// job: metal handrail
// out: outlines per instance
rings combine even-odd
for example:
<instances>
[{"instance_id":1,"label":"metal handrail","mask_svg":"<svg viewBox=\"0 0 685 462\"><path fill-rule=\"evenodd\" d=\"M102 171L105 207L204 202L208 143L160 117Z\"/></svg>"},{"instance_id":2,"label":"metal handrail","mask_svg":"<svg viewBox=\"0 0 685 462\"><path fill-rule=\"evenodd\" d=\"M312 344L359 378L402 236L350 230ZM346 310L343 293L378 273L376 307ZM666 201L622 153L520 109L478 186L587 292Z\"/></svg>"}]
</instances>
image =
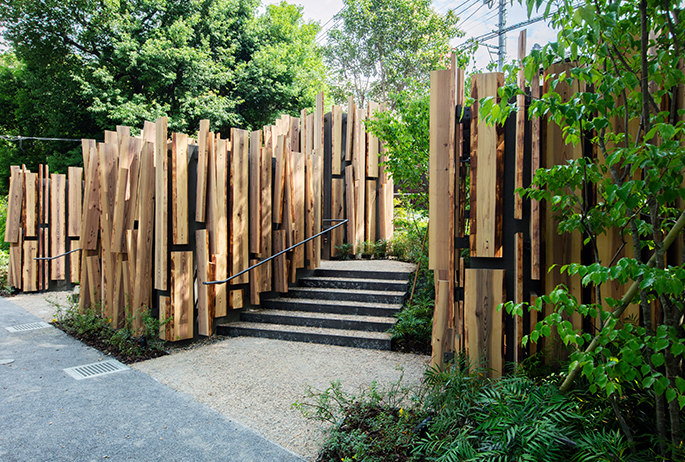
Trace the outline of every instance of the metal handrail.
<instances>
[{"instance_id":1,"label":"metal handrail","mask_svg":"<svg viewBox=\"0 0 685 462\"><path fill-rule=\"evenodd\" d=\"M34 260L53 260L67 255L74 252L82 250L83 249L77 248L79 249L73 249L69 251L59 255L51 257L35 257Z\"/></svg>"},{"instance_id":2,"label":"metal handrail","mask_svg":"<svg viewBox=\"0 0 685 462\"><path fill-rule=\"evenodd\" d=\"M343 219L345 220L323 231L300 242L284 250L279 252L264 260L224 280L211 281L207 281L203 282L204 285L208 285L221 284L226 283L269 261L303 244L347 223L349 219Z\"/></svg>"}]
</instances>

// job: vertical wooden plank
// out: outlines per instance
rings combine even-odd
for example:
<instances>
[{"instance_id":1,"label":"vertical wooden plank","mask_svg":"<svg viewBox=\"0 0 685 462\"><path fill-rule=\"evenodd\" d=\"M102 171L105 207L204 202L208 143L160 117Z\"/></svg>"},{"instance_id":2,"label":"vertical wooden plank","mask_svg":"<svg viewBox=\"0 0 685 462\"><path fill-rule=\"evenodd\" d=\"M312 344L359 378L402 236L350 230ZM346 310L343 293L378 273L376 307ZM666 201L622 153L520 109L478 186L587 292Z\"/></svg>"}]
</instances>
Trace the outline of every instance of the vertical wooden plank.
<instances>
[{"instance_id":1,"label":"vertical wooden plank","mask_svg":"<svg viewBox=\"0 0 685 462\"><path fill-rule=\"evenodd\" d=\"M314 220L313 235L320 233L322 229L323 201L323 158L322 151L315 151L312 157L312 168L313 172L312 177L313 212L314 210L313 218ZM315 268L320 267L321 255L321 237L314 238L314 250Z\"/></svg>"},{"instance_id":2,"label":"vertical wooden plank","mask_svg":"<svg viewBox=\"0 0 685 462\"><path fill-rule=\"evenodd\" d=\"M19 231L21 224L21 220L23 205L23 190L24 184L23 171L16 169L11 171L10 186L10 192L8 197L7 216L5 234L5 242L16 243L19 241Z\"/></svg>"},{"instance_id":3,"label":"vertical wooden plank","mask_svg":"<svg viewBox=\"0 0 685 462\"><path fill-rule=\"evenodd\" d=\"M23 249L23 240L20 232L18 242L14 243L10 243L9 258L8 283L10 286L18 289L22 289L22 273L23 267L22 263Z\"/></svg>"},{"instance_id":4,"label":"vertical wooden plank","mask_svg":"<svg viewBox=\"0 0 685 462\"><path fill-rule=\"evenodd\" d=\"M525 95L521 94L517 96L517 105L518 111L516 117L516 140L515 163L516 167L515 178L515 189L523 188L524 152L525 126L526 115L525 112ZM522 62L525 57L526 49L526 35L527 31L524 29L519 33L518 48L518 57L520 68L517 74L517 83L520 90L525 91L525 77ZM514 195L514 219L523 219L522 197L516 193Z\"/></svg>"},{"instance_id":5,"label":"vertical wooden plank","mask_svg":"<svg viewBox=\"0 0 685 462\"><path fill-rule=\"evenodd\" d=\"M189 224L188 201L188 137L186 134L172 133L172 217L173 243L177 245L189 244Z\"/></svg>"},{"instance_id":6,"label":"vertical wooden plank","mask_svg":"<svg viewBox=\"0 0 685 462\"><path fill-rule=\"evenodd\" d=\"M125 201L127 180L129 173L128 168L120 166L117 176L114 207L111 251L117 253L122 253L126 251L125 232L126 223L125 219L126 199Z\"/></svg>"},{"instance_id":7,"label":"vertical wooden plank","mask_svg":"<svg viewBox=\"0 0 685 462\"><path fill-rule=\"evenodd\" d=\"M356 110L356 105L354 101L354 97L351 95L348 97L347 114L346 141L345 158L346 161L352 161L353 145L353 140L356 135L355 135L354 131Z\"/></svg>"},{"instance_id":8,"label":"vertical wooden plank","mask_svg":"<svg viewBox=\"0 0 685 462\"><path fill-rule=\"evenodd\" d=\"M163 325L160 325L160 339L167 341L173 341L174 322L173 317L173 307L170 296L159 295L159 319L161 324L163 320L171 318L171 320Z\"/></svg>"},{"instance_id":9,"label":"vertical wooden plank","mask_svg":"<svg viewBox=\"0 0 685 462\"><path fill-rule=\"evenodd\" d=\"M249 251L259 256L262 250L261 227L262 215L261 210L262 206L261 197L261 174L262 170L261 166L262 158L262 131L253 131L250 135L249 158L249 218L250 222L249 237Z\"/></svg>"},{"instance_id":10,"label":"vertical wooden plank","mask_svg":"<svg viewBox=\"0 0 685 462\"><path fill-rule=\"evenodd\" d=\"M376 213L377 207L376 188L377 180L366 180L366 190L365 194L366 198L365 227L365 240L369 242L375 242L377 234L376 231Z\"/></svg>"},{"instance_id":11,"label":"vertical wooden plank","mask_svg":"<svg viewBox=\"0 0 685 462\"><path fill-rule=\"evenodd\" d=\"M378 178L379 145L379 139L375 136L369 133L368 138L368 152L366 164L366 173L367 177L374 178ZM369 102L368 107L368 119L375 118L376 113L380 112L380 104L373 102Z\"/></svg>"},{"instance_id":12,"label":"vertical wooden plank","mask_svg":"<svg viewBox=\"0 0 685 462\"><path fill-rule=\"evenodd\" d=\"M184 251L182 252L171 252L171 280L170 289L174 320L173 331L173 341L193 338L194 334L193 323L194 304L193 281L193 251Z\"/></svg>"},{"instance_id":13,"label":"vertical wooden plank","mask_svg":"<svg viewBox=\"0 0 685 462\"><path fill-rule=\"evenodd\" d=\"M38 222L38 203L37 199L38 187L38 173L25 172L24 175L24 206L25 216L23 229L25 237L33 237L37 236ZM9 201L11 196L7 196Z\"/></svg>"},{"instance_id":14,"label":"vertical wooden plank","mask_svg":"<svg viewBox=\"0 0 685 462\"><path fill-rule=\"evenodd\" d=\"M154 262L155 277L154 284L154 288L160 290L167 290L168 256L168 161L167 138L167 117L161 117L156 120L155 164L155 171L156 175L155 182L155 242L154 249L155 253Z\"/></svg>"},{"instance_id":15,"label":"vertical wooden plank","mask_svg":"<svg viewBox=\"0 0 685 462\"><path fill-rule=\"evenodd\" d=\"M205 215L207 200L207 167L208 163L207 142L209 131L209 120L201 120L198 135L198 157L197 178L196 201L196 222L205 222Z\"/></svg>"},{"instance_id":16,"label":"vertical wooden plank","mask_svg":"<svg viewBox=\"0 0 685 462\"><path fill-rule=\"evenodd\" d=\"M539 201L531 200L530 230L531 246L531 279L536 280L540 280L541 276L541 211ZM541 121L539 117L534 117L531 121L531 179L541 166ZM531 83L531 99L540 99L541 95L541 88L538 73L534 73Z\"/></svg>"},{"instance_id":17,"label":"vertical wooden plank","mask_svg":"<svg viewBox=\"0 0 685 462\"><path fill-rule=\"evenodd\" d=\"M551 203L545 203L545 234L544 238L545 246L544 254L545 258L544 268L549 268L553 265L558 265L549 272L545 272L544 281L545 293L550 293L558 284L564 284L572 295L581 301L582 289L579 275L570 276L566 273L561 274L559 270L561 265L573 263L581 263L582 237L579 232L558 234L557 225ZM569 160L578 159L582 156L582 148L580 144L576 146L565 143L561 127L548 118L545 131L544 166L550 168L556 165L566 164ZM562 102L568 102L578 89L578 82L574 81L573 86L561 81L554 90L558 93ZM557 75L569 70L574 66L570 63L561 63L550 66L545 72L544 94L551 90L547 76L553 74ZM570 320L576 329L582 328L582 317L576 312L572 317L563 316L566 320ZM545 315L550 314L553 307L546 307ZM564 360L566 354L561 354L558 358Z\"/></svg>"},{"instance_id":18,"label":"vertical wooden plank","mask_svg":"<svg viewBox=\"0 0 685 462\"><path fill-rule=\"evenodd\" d=\"M139 203L140 217L137 239L136 258L135 268L136 272L136 280L132 308L133 328L138 332L142 327L142 318L139 313L141 308L150 306L152 283L152 254L153 234L155 177L154 156L154 145L146 141L141 155Z\"/></svg>"},{"instance_id":19,"label":"vertical wooden plank","mask_svg":"<svg viewBox=\"0 0 685 462\"><path fill-rule=\"evenodd\" d=\"M331 166L333 175L341 175L342 171L342 116L343 114L342 107L335 105L332 106L331 121L331 131L332 153L332 162Z\"/></svg>"},{"instance_id":20,"label":"vertical wooden plank","mask_svg":"<svg viewBox=\"0 0 685 462\"><path fill-rule=\"evenodd\" d=\"M93 250L97 250L98 238L98 231L100 220L100 189L99 166L99 160L96 148L91 146L88 155L88 167L86 174L82 223L82 229L80 238L84 249Z\"/></svg>"},{"instance_id":21,"label":"vertical wooden plank","mask_svg":"<svg viewBox=\"0 0 685 462\"><path fill-rule=\"evenodd\" d=\"M230 248L231 274L236 274L249 267L249 248L248 243L249 235L248 228L249 164L249 149L248 142L249 132L244 130L232 129L231 139L232 143L232 152L230 166L230 209L231 221L230 236L231 244ZM247 273L237 278L232 280L230 284L244 284L249 282L249 274Z\"/></svg>"},{"instance_id":22,"label":"vertical wooden plank","mask_svg":"<svg viewBox=\"0 0 685 462\"><path fill-rule=\"evenodd\" d=\"M297 152L292 152L292 191L294 214L295 236L295 243L299 242L305 239L305 157L303 153ZM293 256L296 268L303 268L305 265L305 250L304 246L300 246L293 250Z\"/></svg>"},{"instance_id":23,"label":"vertical wooden plank","mask_svg":"<svg viewBox=\"0 0 685 462\"><path fill-rule=\"evenodd\" d=\"M314 131L313 150L318 152L323 153L324 136L324 95L322 91L316 95L316 107L314 117Z\"/></svg>"},{"instance_id":24,"label":"vertical wooden plank","mask_svg":"<svg viewBox=\"0 0 685 462\"><path fill-rule=\"evenodd\" d=\"M285 158L285 138L282 134L276 137L275 148L275 164L273 186L272 215L273 223L278 224L283 223L283 211L284 187L286 171Z\"/></svg>"},{"instance_id":25,"label":"vertical wooden plank","mask_svg":"<svg viewBox=\"0 0 685 462\"><path fill-rule=\"evenodd\" d=\"M448 287L449 285L447 280L439 280L436 286L436 294L432 332L432 347L431 366L443 366L444 353L451 351L451 345L453 342L450 335L452 331L449 328L449 320L450 312L448 304L449 298Z\"/></svg>"},{"instance_id":26,"label":"vertical wooden plank","mask_svg":"<svg viewBox=\"0 0 685 462\"><path fill-rule=\"evenodd\" d=\"M260 171L261 195L261 252L264 257L268 257L272 255L272 201L272 157L267 147L262 148L262 158ZM263 269L261 273L263 275L261 291L271 291L271 270L272 264L269 262L262 265Z\"/></svg>"},{"instance_id":27,"label":"vertical wooden plank","mask_svg":"<svg viewBox=\"0 0 685 462\"><path fill-rule=\"evenodd\" d=\"M68 237L80 237L81 231L83 184L83 168L77 167L68 167L68 204L69 210L67 232Z\"/></svg>"},{"instance_id":28,"label":"vertical wooden plank","mask_svg":"<svg viewBox=\"0 0 685 462\"><path fill-rule=\"evenodd\" d=\"M485 374L491 377L498 377L502 375L504 366L503 337L503 312L497 310L497 306L507 300L504 286L505 270L471 269L465 269L465 307L469 311L467 331L468 331L469 355L470 363L478 367L485 368Z\"/></svg>"},{"instance_id":29,"label":"vertical wooden plank","mask_svg":"<svg viewBox=\"0 0 685 462\"><path fill-rule=\"evenodd\" d=\"M480 120L478 108L478 104L474 103L472 107L471 124L471 166L470 247L471 256L478 257L502 257L502 200L503 156L504 150L503 131ZM504 84L504 77L502 73L487 73L474 75L472 79L472 97L477 101L482 98L497 95L497 89Z\"/></svg>"},{"instance_id":30,"label":"vertical wooden plank","mask_svg":"<svg viewBox=\"0 0 685 462\"><path fill-rule=\"evenodd\" d=\"M345 184L346 206L346 211L348 222L346 226L347 234L347 243L351 246L350 250L352 254L356 254L356 248L357 244L356 239L356 206L355 208L356 200L355 195L354 168L352 165L348 165L345 169Z\"/></svg>"},{"instance_id":31,"label":"vertical wooden plank","mask_svg":"<svg viewBox=\"0 0 685 462\"><path fill-rule=\"evenodd\" d=\"M213 311L210 307L211 291L213 294L214 286L206 285L203 283L208 281L209 259L209 243L207 229L203 230L197 230L195 234L196 238L197 272L197 280L198 294L197 309L198 335L211 336L213 324Z\"/></svg>"},{"instance_id":32,"label":"vertical wooden plank","mask_svg":"<svg viewBox=\"0 0 685 462\"><path fill-rule=\"evenodd\" d=\"M523 233L516 233L514 243L514 255L516 259L514 269L515 292L514 293L514 303L518 304L523 303L523 261L524 257L523 250ZM514 316L514 337L515 341L514 350L514 360L518 365L524 358L524 352L522 344L523 332L523 316Z\"/></svg>"},{"instance_id":33,"label":"vertical wooden plank","mask_svg":"<svg viewBox=\"0 0 685 462\"><path fill-rule=\"evenodd\" d=\"M52 174L51 215L51 227L50 231L51 239L51 256L63 255L66 251L66 175L62 174ZM66 278L65 258L58 258L51 261L51 276L52 280L62 280Z\"/></svg>"},{"instance_id":34,"label":"vertical wooden plank","mask_svg":"<svg viewBox=\"0 0 685 462\"><path fill-rule=\"evenodd\" d=\"M344 218L344 180L341 178L332 178L332 195L331 218L335 220L340 220ZM344 241L344 226L341 226L330 232L331 246L331 252L333 256L337 256L339 252L338 247L342 245ZM335 225L340 222L335 221L330 224Z\"/></svg>"},{"instance_id":35,"label":"vertical wooden plank","mask_svg":"<svg viewBox=\"0 0 685 462\"><path fill-rule=\"evenodd\" d=\"M70 275L69 279L71 283L77 283L80 281L81 269L81 251L76 251L69 254L70 270ZM69 240L69 251L81 248L80 247L80 241L77 239Z\"/></svg>"},{"instance_id":36,"label":"vertical wooden plank","mask_svg":"<svg viewBox=\"0 0 685 462\"><path fill-rule=\"evenodd\" d=\"M288 293L287 270L287 263L285 253L273 260L274 285L273 286L275 291L283 293ZM281 230L273 231L274 240L273 245L274 255L286 249L285 240L285 231Z\"/></svg>"},{"instance_id":37,"label":"vertical wooden plank","mask_svg":"<svg viewBox=\"0 0 685 462\"><path fill-rule=\"evenodd\" d=\"M34 292L38 290L38 280L37 263L35 259L38 255L38 241L28 241L24 240L23 245L24 250L23 261L24 261L22 275L22 290L25 292Z\"/></svg>"}]
</instances>

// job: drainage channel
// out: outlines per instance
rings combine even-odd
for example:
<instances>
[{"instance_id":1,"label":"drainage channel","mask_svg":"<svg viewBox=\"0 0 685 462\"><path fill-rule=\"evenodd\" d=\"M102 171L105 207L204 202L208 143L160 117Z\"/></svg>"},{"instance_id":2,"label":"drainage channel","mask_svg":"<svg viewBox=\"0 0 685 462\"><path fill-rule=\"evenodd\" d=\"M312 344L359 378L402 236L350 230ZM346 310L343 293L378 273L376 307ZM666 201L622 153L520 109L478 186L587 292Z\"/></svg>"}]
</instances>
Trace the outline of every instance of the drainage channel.
<instances>
[{"instance_id":1,"label":"drainage channel","mask_svg":"<svg viewBox=\"0 0 685 462\"><path fill-rule=\"evenodd\" d=\"M39 321L41 322L36 322L30 323L11 326L5 328L7 331L15 333L16 332L21 332L33 330L41 329L49 327L53 327L51 325L45 322Z\"/></svg>"},{"instance_id":2,"label":"drainage channel","mask_svg":"<svg viewBox=\"0 0 685 462\"><path fill-rule=\"evenodd\" d=\"M107 360L91 364L64 369L65 372L77 380L87 379L113 373L129 370L129 368L116 360Z\"/></svg>"}]
</instances>

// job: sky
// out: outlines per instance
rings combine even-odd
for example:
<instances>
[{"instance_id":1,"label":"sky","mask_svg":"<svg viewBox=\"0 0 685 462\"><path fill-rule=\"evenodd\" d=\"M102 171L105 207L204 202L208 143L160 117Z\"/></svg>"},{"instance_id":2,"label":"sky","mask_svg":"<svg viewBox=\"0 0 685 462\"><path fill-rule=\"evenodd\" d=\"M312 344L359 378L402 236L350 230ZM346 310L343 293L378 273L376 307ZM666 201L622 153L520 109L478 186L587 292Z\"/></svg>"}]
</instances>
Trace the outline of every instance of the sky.
<instances>
[{"instance_id":1,"label":"sky","mask_svg":"<svg viewBox=\"0 0 685 462\"><path fill-rule=\"evenodd\" d=\"M453 46L458 45L467 39L485 34L497 29L498 18L498 1L494 0L492 9L482 0L432 0L436 12L443 13L450 9L455 9L458 16L461 20L460 29L466 32L465 37L454 40ZM323 33L317 38L320 42L325 43L325 30L335 23L330 20L342 6L342 0L292 0L288 2L303 6L304 19L318 21L323 27ZM527 54L535 43L543 44L555 40L556 34L543 20L526 27L527 33ZM526 8L515 1L513 5L507 0L507 14L506 25L510 26L528 20ZM517 58L519 29L508 33L506 45L507 51L507 61ZM497 61L496 52L492 52L492 59L486 47L480 47L476 55L476 67L483 70L491 60ZM496 47L499 39L495 38L485 42ZM264 4L277 3L281 0L264 0ZM533 17L539 16L533 11Z\"/></svg>"}]
</instances>

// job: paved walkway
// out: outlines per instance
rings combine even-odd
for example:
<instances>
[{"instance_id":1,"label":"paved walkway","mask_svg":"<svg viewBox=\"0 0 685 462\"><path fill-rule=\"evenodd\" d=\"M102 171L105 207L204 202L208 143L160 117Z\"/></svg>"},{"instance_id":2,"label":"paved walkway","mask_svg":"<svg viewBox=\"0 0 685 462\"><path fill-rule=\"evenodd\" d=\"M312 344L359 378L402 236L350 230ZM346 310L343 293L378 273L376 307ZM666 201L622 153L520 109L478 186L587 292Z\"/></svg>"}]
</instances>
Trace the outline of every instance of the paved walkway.
<instances>
[{"instance_id":1,"label":"paved walkway","mask_svg":"<svg viewBox=\"0 0 685 462\"><path fill-rule=\"evenodd\" d=\"M240 423L230 420L187 395L175 391L139 371L132 369L77 381L65 372L65 368L95 363L109 358L52 327L22 332L11 333L5 327L41 321L4 298L0 300L0 461L76 461L129 460L149 462L154 461L302 461L296 455L261 437Z\"/></svg>"}]
</instances>

